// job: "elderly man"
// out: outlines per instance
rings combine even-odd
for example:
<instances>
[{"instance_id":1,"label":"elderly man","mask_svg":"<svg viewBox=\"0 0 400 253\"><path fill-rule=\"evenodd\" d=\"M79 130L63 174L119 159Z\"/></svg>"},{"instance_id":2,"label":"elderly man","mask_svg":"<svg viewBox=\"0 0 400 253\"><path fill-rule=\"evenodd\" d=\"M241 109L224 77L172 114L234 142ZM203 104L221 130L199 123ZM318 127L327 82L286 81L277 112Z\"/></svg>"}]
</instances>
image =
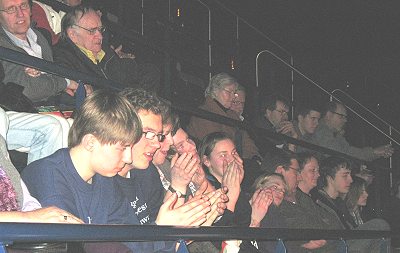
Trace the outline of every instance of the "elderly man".
<instances>
[{"instance_id":1,"label":"elderly man","mask_svg":"<svg viewBox=\"0 0 400 253\"><path fill-rule=\"evenodd\" d=\"M38 32L30 28L31 22L30 16L31 12L28 0L0 0L0 21L2 28L0 31L0 45L7 48L36 57L44 59L48 61L53 61L52 51L46 39ZM4 67L5 74L4 83L10 82L18 84L24 87L23 94L34 102L42 102L61 93L66 92L72 96L77 88L77 83L54 75L43 73L34 69L25 67L20 65L5 61L0 61Z\"/></svg>"},{"instance_id":2,"label":"elderly man","mask_svg":"<svg viewBox=\"0 0 400 253\"><path fill-rule=\"evenodd\" d=\"M370 147L358 148L350 145L343 135L344 131L344 127L347 121L347 111L344 105L338 102L333 101L326 104L322 119L312 138L312 142L318 145L326 147L358 158L364 160L371 161L381 157L390 157L393 153L393 149L390 144L374 148Z\"/></svg>"},{"instance_id":3,"label":"elderly man","mask_svg":"<svg viewBox=\"0 0 400 253\"><path fill-rule=\"evenodd\" d=\"M55 61L67 67L92 75L108 79L130 87L140 87L147 90L156 91L159 86L159 71L152 65L148 64L138 65L130 54L119 55L108 46L103 44L103 33L106 29L102 24L99 12L90 7L78 6L64 16L61 29L61 37L60 41L55 48Z\"/></svg>"},{"instance_id":4,"label":"elderly man","mask_svg":"<svg viewBox=\"0 0 400 253\"><path fill-rule=\"evenodd\" d=\"M206 99L204 104L199 108L226 117L238 120L239 118L236 113L231 110L233 99L238 96L236 92L238 85L236 79L225 73L220 73L214 76L213 76L205 92ZM198 140L200 140L209 133L220 131L225 132L227 134L234 140L237 148L240 152L243 158L247 158L250 159L254 157L259 157L259 152L253 141L246 132L223 124L218 123L195 117L192 117L187 130L189 134Z\"/></svg>"}]
</instances>

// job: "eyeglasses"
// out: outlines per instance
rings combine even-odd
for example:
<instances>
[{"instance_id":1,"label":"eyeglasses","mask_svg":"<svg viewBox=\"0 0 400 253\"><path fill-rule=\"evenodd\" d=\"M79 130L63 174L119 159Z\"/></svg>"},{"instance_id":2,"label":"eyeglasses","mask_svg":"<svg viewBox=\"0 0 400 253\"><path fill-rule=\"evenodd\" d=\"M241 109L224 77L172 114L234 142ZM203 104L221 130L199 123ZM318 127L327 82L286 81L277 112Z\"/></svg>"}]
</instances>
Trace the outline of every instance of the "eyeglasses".
<instances>
[{"instance_id":1,"label":"eyeglasses","mask_svg":"<svg viewBox=\"0 0 400 253\"><path fill-rule=\"evenodd\" d=\"M11 6L6 9L0 9L0 11L6 12L8 14L12 14L17 12L19 7L22 10L20 11L25 10L26 10L30 8L30 6L28 2L25 2L18 6Z\"/></svg>"},{"instance_id":2,"label":"eyeglasses","mask_svg":"<svg viewBox=\"0 0 400 253\"><path fill-rule=\"evenodd\" d=\"M347 119L347 115L343 114L333 111L331 111L331 112L340 116L341 118L346 119Z\"/></svg>"},{"instance_id":3,"label":"eyeglasses","mask_svg":"<svg viewBox=\"0 0 400 253\"><path fill-rule=\"evenodd\" d=\"M238 97L237 91L235 90L230 90L223 88L219 88L222 90L234 95L236 97Z\"/></svg>"},{"instance_id":4,"label":"eyeglasses","mask_svg":"<svg viewBox=\"0 0 400 253\"><path fill-rule=\"evenodd\" d=\"M159 142L163 142L164 141L166 136L161 133L156 134L158 133L156 133L151 131L146 131L148 132L143 132L144 137L149 140L154 140L155 137L157 137L157 139Z\"/></svg>"},{"instance_id":5,"label":"eyeglasses","mask_svg":"<svg viewBox=\"0 0 400 253\"><path fill-rule=\"evenodd\" d=\"M281 189L280 189L275 185L270 188L273 192L274 191L278 193L285 194L285 190Z\"/></svg>"},{"instance_id":6,"label":"eyeglasses","mask_svg":"<svg viewBox=\"0 0 400 253\"><path fill-rule=\"evenodd\" d=\"M105 26L101 26L89 29L87 28L85 28L76 24L72 25L75 26L87 31L89 31L87 32L91 35L93 35L97 32L95 31L99 31L102 35L106 30L106 27Z\"/></svg>"},{"instance_id":7,"label":"eyeglasses","mask_svg":"<svg viewBox=\"0 0 400 253\"><path fill-rule=\"evenodd\" d=\"M288 168L294 170L298 176L299 175L301 174L300 170L289 166Z\"/></svg>"},{"instance_id":8,"label":"eyeglasses","mask_svg":"<svg viewBox=\"0 0 400 253\"><path fill-rule=\"evenodd\" d=\"M275 109L274 111L276 111L280 113L282 115L286 115L284 114L288 115L289 112L284 110L279 110Z\"/></svg>"}]
</instances>

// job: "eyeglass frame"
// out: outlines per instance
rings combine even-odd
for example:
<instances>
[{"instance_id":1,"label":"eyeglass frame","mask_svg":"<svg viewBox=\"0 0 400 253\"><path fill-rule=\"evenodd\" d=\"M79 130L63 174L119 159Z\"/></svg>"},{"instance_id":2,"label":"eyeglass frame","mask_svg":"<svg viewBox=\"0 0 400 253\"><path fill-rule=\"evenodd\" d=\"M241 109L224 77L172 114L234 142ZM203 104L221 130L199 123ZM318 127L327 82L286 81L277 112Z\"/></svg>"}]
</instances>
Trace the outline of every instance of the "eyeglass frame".
<instances>
[{"instance_id":1,"label":"eyeglass frame","mask_svg":"<svg viewBox=\"0 0 400 253\"><path fill-rule=\"evenodd\" d=\"M165 140L166 136L164 134L160 133L156 133L152 131L142 131L142 135L148 140L154 140L154 139L157 135L157 141L159 142L163 142ZM150 133L150 137L149 135Z\"/></svg>"},{"instance_id":2,"label":"eyeglass frame","mask_svg":"<svg viewBox=\"0 0 400 253\"><path fill-rule=\"evenodd\" d=\"M342 114L335 111L329 111L332 113L339 115L341 118L346 119L347 119L348 115Z\"/></svg>"},{"instance_id":3,"label":"eyeglass frame","mask_svg":"<svg viewBox=\"0 0 400 253\"><path fill-rule=\"evenodd\" d=\"M286 114L287 116L289 113L289 111L280 110L274 109L274 111L276 111L280 113L282 115Z\"/></svg>"},{"instance_id":4,"label":"eyeglass frame","mask_svg":"<svg viewBox=\"0 0 400 253\"><path fill-rule=\"evenodd\" d=\"M233 94L235 96L233 97L238 97L238 95L237 90L230 91L230 90L220 87L219 89L220 89L229 93Z\"/></svg>"},{"instance_id":5,"label":"eyeglass frame","mask_svg":"<svg viewBox=\"0 0 400 253\"><path fill-rule=\"evenodd\" d=\"M282 189L284 190L280 189L278 189L278 186L274 185L272 186L267 188L267 189L271 189L271 190L276 192L279 193L283 194L284 195L286 194L286 190Z\"/></svg>"},{"instance_id":6,"label":"eyeglass frame","mask_svg":"<svg viewBox=\"0 0 400 253\"><path fill-rule=\"evenodd\" d=\"M297 175L298 175L302 174L301 173L300 169L297 169L290 166L289 166L286 168L294 170L294 172L295 170Z\"/></svg>"},{"instance_id":7,"label":"eyeglass frame","mask_svg":"<svg viewBox=\"0 0 400 253\"><path fill-rule=\"evenodd\" d=\"M12 14L17 13L18 9L18 7L21 11L30 9L30 5L29 2L24 2L26 3L23 3L17 6L15 5L11 6L6 9L0 9L0 11L4 12L8 14ZM13 9L10 13L11 8L13 8ZM26 4L26 8L25 6Z\"/></svg>"},{"instance_id":8,"label":"eyeglass frame","mask_svg":"<svg viewBox=\"0 0 400 253\"><path fill-rule=\"evenodd\" d=\"M94 35L98 30L102 35L106 30L106 27L105 26L101 26L89 29L76 24L71 25L74 26L75 26L82 29L87 31L90 35Z\"/></svg>"}]
</instances>

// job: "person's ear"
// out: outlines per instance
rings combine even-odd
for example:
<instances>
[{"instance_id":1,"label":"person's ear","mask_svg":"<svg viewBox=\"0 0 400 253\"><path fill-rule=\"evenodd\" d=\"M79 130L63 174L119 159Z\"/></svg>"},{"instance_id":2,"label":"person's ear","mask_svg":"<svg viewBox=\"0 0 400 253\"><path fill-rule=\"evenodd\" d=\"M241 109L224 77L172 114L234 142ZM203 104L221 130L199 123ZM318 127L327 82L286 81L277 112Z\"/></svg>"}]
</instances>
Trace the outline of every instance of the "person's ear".
<instances>
[{"instance_id":1,"label":"person's ear","mask_svg":"<svg viewBox=\"0 0 400 253\"><path fill-rule=\"evenodd\" d=\"M202 159L202 163L207 167L210 168L211 166L210 160L209 160L207 156L203 155Z\"/></svg>"},{"instance_id":2,"label":"person's ear","mask_svg":"<svg viewBox=\"0 0 400 253\"><path fill-rule=\"evenodd\" d=\"M283 166L278 166L275 170L276 173L283 175L283 174L285 170Z\"/></svg>"},{"instance_id":3,"label":"person's ear","mask_svg":"<svg viewBox=\"0 0 400 253\"><path fill-rule=\"evenodd\" d=\"M98 140L94 135L90 134L86 134L82 139L82 145L87 151L91 152L99 141Z\"/></svg>"},{"instance_id":4,"label":"person's ear","mask_svg":"<svg viewBox=\"0 0 400 253\"><path fill-rule=\"evenodd\" d=\"M267 109L266 108L264 116L267 118L270 118L270 116L272 112L271 110Z\"/></svg>"},{"instance_id":5,"label":"person's ear","mask_svg":"<svg viewBox=\"0 0 400 253\"><path fill-rule=\"evenodd\" d=\"M73 42L76 43L77 41L77 32L76 30L72 28L68 28L67 31L68 38Z\"/></svg>"},{"instance_id":6,"label":"person's ear","mask_svg":"<svg viewBox=\"0 0 400 253\"><path fill-rule=\"evenodd\" d=\"M299 114L297 118L298 118L298 122L302 123L304 119L304 117L303 116Z\"/></svg>"}]
</instances>

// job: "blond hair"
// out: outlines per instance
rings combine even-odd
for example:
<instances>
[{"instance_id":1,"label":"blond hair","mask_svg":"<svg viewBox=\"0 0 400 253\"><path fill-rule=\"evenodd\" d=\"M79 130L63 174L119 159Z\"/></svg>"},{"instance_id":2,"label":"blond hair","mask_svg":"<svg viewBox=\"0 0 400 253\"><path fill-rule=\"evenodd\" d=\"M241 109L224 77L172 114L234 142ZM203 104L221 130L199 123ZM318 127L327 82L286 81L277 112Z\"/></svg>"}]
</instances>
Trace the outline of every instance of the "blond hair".
<instances>
[{"instance_id":1,"label":"blond hair","mask_svg":"<svg viewBox=\"0 0 400 253\"><path fill-rule=\"evenodd\" d=\"M80 144L84 136L88 134L92 134L103 144L114 144L119 142L129 144L134 144L140 139L142 132L142 128L141 123L132 106L126 98L116 93L109 91L100 90L94 92L91 96L87 97L79 110L72 126L71 127L68 138L68 146L71 148Z\"/></svg>"}]
</instances>

